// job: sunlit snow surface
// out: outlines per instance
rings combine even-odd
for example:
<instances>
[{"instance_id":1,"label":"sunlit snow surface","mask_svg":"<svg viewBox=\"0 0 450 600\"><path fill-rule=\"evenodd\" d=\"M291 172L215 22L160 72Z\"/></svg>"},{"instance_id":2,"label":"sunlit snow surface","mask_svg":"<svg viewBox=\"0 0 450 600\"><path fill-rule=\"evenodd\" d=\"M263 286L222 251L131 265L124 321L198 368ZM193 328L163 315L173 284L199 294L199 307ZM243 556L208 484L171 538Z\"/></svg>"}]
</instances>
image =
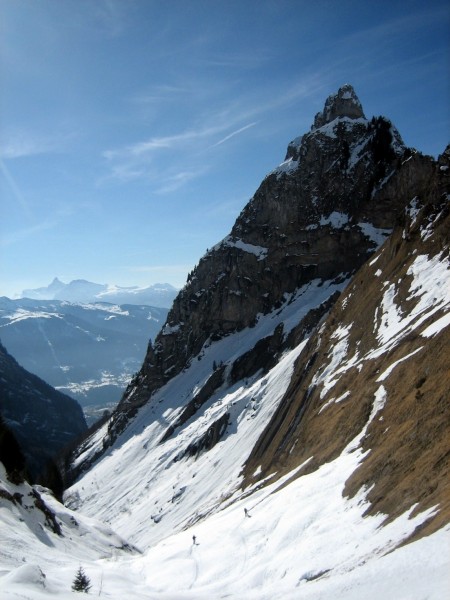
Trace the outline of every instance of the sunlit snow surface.
<instances>
[{"instance_id":1,"label":"sunlit snow surface","mask_svg":"<svg viewBox=\"0 0 450 600\"><path fill-rule=\"evenodd\" d=\"M258 260L262 260L266 257L268 252L268 248L264 247L258 246L244 242L240 239L233 238L232 236L228 236L221 242L214 248L225 247L234 247L248 253L253 254L257 256Z\"/></svg>"},{"instance_id":2,"label":"sunlit snow surface","mask_svg":"<svg viewBox=\"0 0 450 600\"><path fill-rule=\"evenodd\" d=\"M7 600L75 597L70 588L80 564L92 582L91 595L115 599L215 600L221 598L275 600L293 599L394 600L440 600L450 596L449 568L450 527L416 542L397 547L439 507L409 518L414 507L391 523L382 526L385 515L363 516L368 506L364 488L352 500L343 496L345 483L364 457L360 444L369 424L390 400L384 385L378 387L367 423L339 457L304 477L299 469L261 489L240 489L242 466L288 386L294 365L305 344L287 353L271 371L220 389L167 442L159 443L165 431L210 376L212 362L239 356L282 321L287 332L298 322L301 312L324 300L337 288L316 282L288 298L280 310L259 319L259 325L205 346L198 360L159 391L100 462L67 492L67 509L46 495L63 528L63 538L47 531L37 509L18 508L0 497L0 598ZM409 314L403 315L396 303L396 289L388 284L375 328L379 344L372 352L387 352L405 334L436 314L436 322L423 331L424 340L449 323L440 314L448 303L448 273L437 258L418 257L411 268L409 292L415 303ZM372 356L347 355L350 326L336 328L328 364L317 376L317 384L331 389L343 371ZM227 431L214 448L193 458L184 453L189 443L200 436L226 412L230 415ZM85 457L101 442L104 431L99 431ZM132 552L121 549L123 538L139 549ZM387 379L399 360L378 377L380 382ZM5 486L13 493L12 483Z\"/></svg>"},{"instance_id":3,"label":"sunlit snow surface","mask_svg":"<svg viewBox=\"0 0 450 600\"><path fill-rule=\"evenodd\" d=\"M81 564L92 583L91 593L109 598L162 599L286 599L303 598L317 600L330 597L351 600L390 598L405 600L424 598L440 600L448 596L448 559L446 553L450 539L449 528L410 545L389 552L433 511L409 519L407 513L383 528L383 515L362 518L366 506L363 489L352 501L342 496L344 482L362 458L358 436L337 459L319 468L316 472L296 479L281 489L283 480L238 499L232 504L192 527L149 545L142 554L126 554L117 549L117 542L112 538L109 549L105 543L111 532L74 513L81 523L81 534L65 526L65 537L38 542L29 524L36 526L33 513L23 523L5 519L0 554L4 576L0 578L0 593L4 600L20 598L40 599L46 597L71 598L70 587L77 569ZM67 510L57 515L66 522L72 517ZM5 547L13 548L13 557L5 553ZM149 537L143 522L142 538ZM9 509L2 508L2 517Z\"/></svg>"},{"instance_id":4,"label":"sunlit snow surface","mask_svg":"<svg viewBox=\"0 0 450 600\"><path fill-rule=\"evenodd\" d=\"M416 302L415 307L403 316L400 306L396 301L397 288L394 282L388 285L383 297L381 309L382 313L377 335L384 348L394 346L405 333L416 329L439 311L444 310L448 311L450 307L450 275L448 262L439 255L429 258L425 255L418 255L408 270L408 274L413 278L409 288L410 293L408 299ZM449 324L448 317L444 315L441 319L423 332L424 337L429 337Z\"/></svg>"}]
</instances>

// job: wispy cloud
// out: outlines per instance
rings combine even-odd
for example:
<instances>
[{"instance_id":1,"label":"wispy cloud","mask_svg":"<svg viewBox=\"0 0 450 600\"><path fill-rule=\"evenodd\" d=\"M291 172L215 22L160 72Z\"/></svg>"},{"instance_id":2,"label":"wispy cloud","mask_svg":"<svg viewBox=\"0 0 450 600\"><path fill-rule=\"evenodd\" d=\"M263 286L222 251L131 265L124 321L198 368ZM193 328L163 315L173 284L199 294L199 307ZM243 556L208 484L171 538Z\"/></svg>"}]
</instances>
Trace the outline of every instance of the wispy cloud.
<instances>
[{"instance_id":1,"label":"wispy cloud","mask_svg":"<svg viewBox=\"0 0 450 600\"><path fill-rule=\"evenodd\" d=\"M182 145L189 145L201 140L210 138L224 131L228 127L225 125L218 125L196 130L191 130L171 136L159 137L152 138L146 141L137 143L126 148L124 153L134 156L140 156L151 152L155 150L176 148ZM256 122L252 122L228 134L210 147L214 147L222 144L233 137L257 124ZM103 155L107 158L114 157L114 154L106 153Z\"/></svg>"},{"instance_id":2,"label":"wispy cloud","mask_svg":"<svg viewBox=\"0 0 450 600\"><path fill-rule=\"evenodd\" d=\"M256 125L257 123L258 122L253 122L240 128L227 135L220 140L211 146L214 147L219 146L235 136L239 134Z\"/></svg>"},{"instance_id":3,"label":"wispy cloud","mask_svg":"<svg viewBox=\"0 0 450 600\"><path fill-rule=\"evenodd\" d=\"M159 187L155 191L160 194L165 194L174 192L181 188L185 185L190 181L197 178L202 175L203 175L206 169L199 169L194 171L184 171L178 172L172 175L168 175Z\"/></svg>"},{"instance_id":4,"label":"wispy cloud","mask_svg":"<svg viewBox=\"0 0 450 600\"><path fill-rule=\"evenodd\" d=\"M11 139L4 143L0 149L0 154L3 159L12 159L48 153L52 151L55 145L49 140L36 139L26 136L19 136L14 139Z\"/></svg>"},{"instance_id":5,"label":"wispy cloud","mask_svg":"<svg viewBox=\"0 0 450 600\"><path fill-rule=\"evenodd\" d=\"M32 213L29 205L16 183L9 170L2 160L0 158L0 170L1 174L7 183L17 203L19 204L27 218L32 218Z\"/></svg>"},{"instance_id":6,"label":"wispy cloud","mask_svg":"<svg viewBox=\"0 0 450 600\"><path fill-rule=\"evenodd\" d=\"M24 240L34 236L38 233L48 230L52 229L58 225L57 220L49 219L50 220L43 221L31 226L16 230L6 234L2 234L0 241L0 247L7 247L20 242Z\"/></svg>"},{"instance_id":7,"label":"wispy cloud","mask_svg":"<svg viewBox=\"0 0 450 600\"><path fill-rule=\"evenodd\" d=\"M0 144L0 154L1 158L6 160L55 153L60 153L65 151L70 141L74 138L74 134L70 133L63 133L55 135L43 135L29 131L16 131L8 134L3 134Z\"/></svg>"},{"instance_id":8,"label":"wispy cloud","mask_svg":"<svg viewBox=\"0 0 450 600\"><path fill-rule=\"evenodd\" d=\"M193 126L169 135L156 135L121 147L106 149L102 153L108 172L98 182L99 186L114 180L124 183L142 180L152 185L155 193L168 193L176 191L211 170L218 159L223 160L223 152L215 154L214 149L222 147L259 125L258 136L261 128L271 127L271 115L275 111L288 107L304 98L308 98L323 91L327 77L322 72L316 72L277 89L277 94L273 94L273 86L262 89L247 91L240 96L218 93L218 89L209 89L197 82L196 90L204 90L204 96L197 97L199 107L193 102L194 107L191 117L194 122ZM180 89L186 89L186 85L174 85L155 86L149 90L149 100L160 100L159 94L179 95ZM191 90L193 95L189 102L201 92ZM145 92L140 100L145 101ZM242 143L249 143L248 137Z\"/></svg>"},{"instance_id":9,"label":"wispy cloud","mask_svg":"<svg viewBox=\"0 0 450 600\"><path fill-rule=\"evenodd\" d=\"M122 161L112 165L111 167L109 175L98 180L97 184L100 185L109 180L113 179L124 183L142 178L148 175L148 169L141 165L137 165L133 164L128 161Z\"/></svg>"},{"instance_id":10,"label":"wispy cloud","mask_svg":"<svg viewBox=\"0 0 450 600\"><path fill-rule=\"evenodd\" d=\"M199 140L210 137L212 135L221 131L222 127L212 127L208 128L202 128L189 130L176 134L168 136L153 137L147 140L133 144L121 149L103 151L103 157L109 160L120 158L131 158L144 156L148 156L157 150L178 148L183 145L190 145Z\"/></svg>"},{"instance_id":11,"label":"wispy cloud","mask_svg":"<svg viewBox=\"0 0 450 600\"><path fill-rule=\"evenodd\" d=\"M204 153L208 149L221 145L232 138L252 127L257 123L253 122L232 131L215 143L213 139L231 128L225 123L192 129L168 136L153 137L119 149L107 150L102 153L103 158L108 162L110 169L109 175L106 179L115 179L124 182L142 178L146 178L155 182L157 193L165 193L174 191L206 172L208 168ZM175 152L167 163L167 151Z\"/></svg>"}]
</instances>

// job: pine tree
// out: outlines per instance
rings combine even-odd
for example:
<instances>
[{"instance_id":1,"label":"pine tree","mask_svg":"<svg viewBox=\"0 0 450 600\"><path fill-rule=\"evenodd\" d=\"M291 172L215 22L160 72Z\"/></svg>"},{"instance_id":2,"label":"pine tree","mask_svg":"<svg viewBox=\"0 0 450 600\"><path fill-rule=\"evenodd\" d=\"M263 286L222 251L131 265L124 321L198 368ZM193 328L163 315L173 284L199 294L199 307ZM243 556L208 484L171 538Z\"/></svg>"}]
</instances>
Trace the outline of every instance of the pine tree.
<instances>
[{"instance_id":1,"label":"pine tree","mask_svg":"<svg viewBox=\"0 0 450 600\"><path fill-rule=\"evenodd\" d=\"M88 593L91 587L90 579L86 576L81 566L77 572L74 580L72 584L72 590L74 591Z\"/></svg>"}]
</instances>

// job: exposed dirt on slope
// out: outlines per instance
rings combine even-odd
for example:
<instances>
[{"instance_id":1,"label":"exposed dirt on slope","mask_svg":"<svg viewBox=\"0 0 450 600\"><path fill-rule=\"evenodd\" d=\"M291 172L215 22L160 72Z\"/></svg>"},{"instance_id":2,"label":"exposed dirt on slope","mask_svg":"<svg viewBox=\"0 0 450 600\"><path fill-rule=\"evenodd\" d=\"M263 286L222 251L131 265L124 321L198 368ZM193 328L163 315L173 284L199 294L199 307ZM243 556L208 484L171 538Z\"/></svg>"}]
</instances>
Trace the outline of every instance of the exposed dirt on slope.
<instances>
[{"instance_id":1,"label":"exposed dirt on slope","mask_svg":"<svg viewBox=\"0 0 450 600\"><path fill-rule=\"evenodd\" d=\"M450 377L448 359L448 349L450 345L450 331L448 327L441 335L432 338L424 349L397 366L386 381L387 401L380 418L373 421L363 442L363 449L371 450L361 466L347 482L344 494L352 496L364 485L368 487L376 483L366 496L371 504L368 514L385 513L390 521L417 503L413 514L435 506L439 509L437 515L420 528L420 535L432 533L445 523L450 522L450 479L449 475L450 459ZM405 349L400 349L392 355L392 359L417 345L416 340L411 340Z\"/></svg>"}]
</instances>

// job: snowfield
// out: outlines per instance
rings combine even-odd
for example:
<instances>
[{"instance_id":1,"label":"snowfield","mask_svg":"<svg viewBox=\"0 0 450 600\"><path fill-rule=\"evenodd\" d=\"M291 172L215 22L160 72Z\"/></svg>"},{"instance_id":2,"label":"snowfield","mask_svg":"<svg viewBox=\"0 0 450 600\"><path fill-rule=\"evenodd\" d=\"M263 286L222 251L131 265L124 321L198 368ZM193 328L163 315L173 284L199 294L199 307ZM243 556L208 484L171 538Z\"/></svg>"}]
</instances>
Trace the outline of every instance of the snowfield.
<instances>
[{"instance_id":1,"label":"snowfield","mask_svg":"<svg viewBox=\"0 0 450 600\"><path fill-rule=\"evenodd\" d=\"M389 598L404 600L423 598L440 600L448 596L450 589L448 570L449 528L409 545L395 547L429 516L425 512L412 519L406 514L381 528L385 516L362 517L367 506L363 490L350 501L342 496L343 484L360 462L359 436L346 449L339 458L308 475L294 479L284 488L282 479L258 491L246 490L229 505L199 522L153 544L145 523L141 524L140 539L149 541L149 547L133 554L120 549L121 541L109 528L60 506L47 495L47 500L63 524L63 537L43 533L32 510L23 521L17 521L2 499L1 559L3 576L0 580L0 590L3 600L77 597L69 589L80 564L92 583L91 594L112 598L191 600L224 598L274 600L303 598L316 600L329 597L351 600ZM4 552L7 547L14 549L13 554ZM72 518L79 522L78 528L73 525Z\"/></svg>"},{"instance_id":2,"label":"snowfield","mask_svg":"<svg viewBox=\"0 0 450 600\"><path fill-rule=\"evenodd\" d=\"M338 322L330 336L330 346L314 376L313 385L321 387L320 398L334 388L344 373L383 354L388 358L378 377L370 412L359 433L335 459L306 474L301 470L313 457L280 479L273 471L263 483L244 488L243 466L289 386L296 361L305 349L307 339L285 354L271 370L230 384L226 378L234 362L282 324L287 336L305 315L347 284L315 280L286 297L283 305L269 315L259 315L257 324L214 342L209 340L185 369L152 395L105 454L66 493L64 507L43 488L11 484L0 464L0 597L4 600L66 599L78 597L70 588L80 566L91 581L91 594L114 600L216 600L220 599L249 600L442 600L450 597L450 525L408 544L409 538L440 508L438 504L416 515L414 505L392 521L380 513L369 516L368 489L363 487L351 499L343 494L346 483L370 451L362 450L362 441L372 421L383 418L383 409L389 401L389 378L398 366L426 349L426 341L449 325L450 291L447 257L418 254L408 270L407 309L402 308L398 282L384 281L381 273L373 275L383 288L373 321L374 345L364 350L349 344L353 323ZM182 408L194 401L218 365L224 369L224 380L190 418L180 424ZM84 446L77 460L80 464L96 455L107 434L107 423ZM414 332L421 346L389 362L389 352ZM324 401L321 412L355 392L348 390ZM215 428L219 430L217 442L207 449L201 445ZM51 511L43 512L38 493Z\"/></svg>"}]
</instances>

